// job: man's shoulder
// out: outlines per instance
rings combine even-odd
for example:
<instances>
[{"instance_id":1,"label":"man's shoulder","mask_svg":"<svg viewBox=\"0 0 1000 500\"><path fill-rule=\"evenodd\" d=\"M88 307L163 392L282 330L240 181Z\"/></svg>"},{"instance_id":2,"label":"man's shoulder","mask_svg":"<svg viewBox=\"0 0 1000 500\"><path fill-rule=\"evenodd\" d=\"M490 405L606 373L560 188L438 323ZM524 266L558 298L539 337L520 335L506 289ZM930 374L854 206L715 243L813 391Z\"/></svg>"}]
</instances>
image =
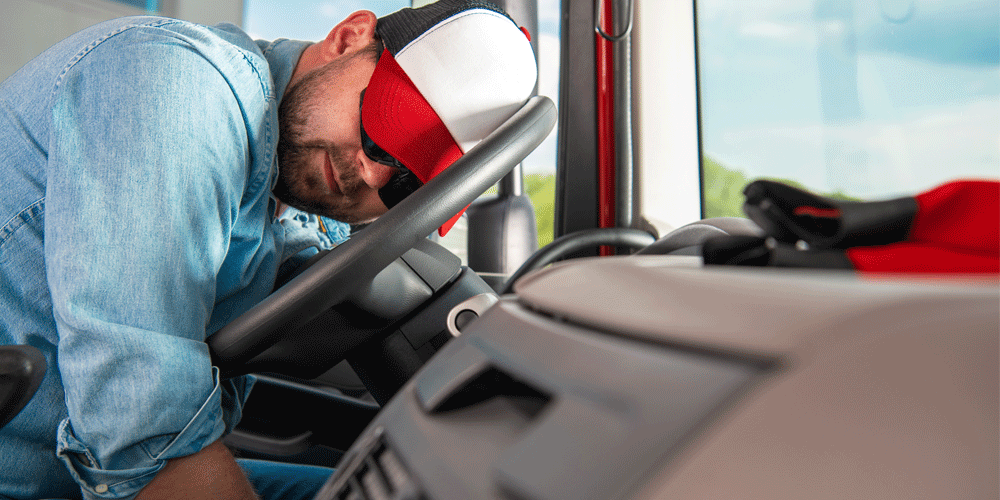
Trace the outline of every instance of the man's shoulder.
<instances>
[{"instance_id":1,"label":"man's shoulder","mask_svg":"<svg viewBox=\"0 0 1000 500\"><path fill-rule=\"evenodd\" d=\"M86 48L91 48L106 42L121 41L128 43L141 43L145 41L158 41L162 37L175 38L187 41L195 48L217 46L222 49L246 51L258 55L262 55L255 41L238 27L228 22L210 26L172 18L153 16L127 16L98 23L85 29L70 38L82 38L89 41Z\"/></svg>"},{"instance_id":2,"label":"man's shoulder","mask_svg":"<svg viewBox=\"0 0 1000 500\"><path fill-rule=\"evenodd\" d=\"M232 89L237 92L248 92L266 98L274 95L267 61L256 42L236 26L229 24L207 26L176 19L148 16L136 16L114 19L89 27L54 48L63 52L66 62L63 74L71 73L76 65L95 65L113 72L115 67L133 65L141 60L166 65L175 64L179 71L172 73L179 79L185 79L185 71L195 72L202 71L221 73L226 80L238 85ZM244 84L247 88L239 89Z\"/></svg>"}]
</instances>

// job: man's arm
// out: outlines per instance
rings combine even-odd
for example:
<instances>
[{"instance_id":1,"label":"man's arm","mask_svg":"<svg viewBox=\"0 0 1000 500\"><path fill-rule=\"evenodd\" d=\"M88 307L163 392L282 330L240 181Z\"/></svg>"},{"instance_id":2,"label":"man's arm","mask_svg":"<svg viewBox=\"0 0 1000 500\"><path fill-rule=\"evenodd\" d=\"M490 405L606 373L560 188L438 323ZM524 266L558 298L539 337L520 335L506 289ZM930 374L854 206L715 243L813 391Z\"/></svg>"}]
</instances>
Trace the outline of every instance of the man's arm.
<instances>
[{"instance_id":1,"label":"man's arm","mask_svg":"<svg viewBox=\"0 0 1000 500\"><path fill-rule=\"evenodd\" d=\"M227 448L219 440L192 455L171 459L149 484L138 493L137 500L153 500L182 498L193 500L253 500L257 498L249 482Z\"/></svg>"},{"instance_id":2,"label":"man's arm","mask_svg":"<svg viewBox=\"0 0 1000 500\"><path fill-rule=\"evenodd\" d=\"M204 340L218 303L226 300L251 302L256 294L270 289L266 278L256 282L255 252L269 252L264 225L238 224L243 218L256 220L267 204L254 197L244 205L248 182L261 178L249 175L250 140L259 136L248 131L237 96L218 67L194 49L197 31L176 33L152 26L124 31L97 45L67 69L54 93L45 203L45 263L59 339L57 368L63 383L67 414L55 436L57 452L87 499L133 497L155 480L163 488L195 488L210 498L222 498L208 488L243 483L241 498L253 498L232 458L203 450L234 425L236 411L226 403L246 391L233 391L214 369ZM271 273L270 261L262 261L260 273ZM170 498L187 498L184 492L174 491ZM230 254L248 258L226 262ZM261 86L254 74L249 87ZM237 74L233 86L247 79Z\"/></svg>"}]
</instances>

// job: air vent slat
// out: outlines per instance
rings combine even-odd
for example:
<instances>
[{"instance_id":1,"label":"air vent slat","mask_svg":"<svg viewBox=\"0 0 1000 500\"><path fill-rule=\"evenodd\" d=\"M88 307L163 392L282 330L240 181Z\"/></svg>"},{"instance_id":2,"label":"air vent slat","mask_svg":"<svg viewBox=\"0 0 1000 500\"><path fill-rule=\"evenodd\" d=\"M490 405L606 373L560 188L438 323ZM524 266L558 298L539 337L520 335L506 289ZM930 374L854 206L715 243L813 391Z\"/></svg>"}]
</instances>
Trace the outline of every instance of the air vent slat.
<instances>
[{"instance_id":1,"label":"air vent slat","mask_svg":"<svg viewBox=\"0 0 1000 500\"><path fill-rule=\"evenodd\" d=\"M337 488L333 498L340 500L427 500L400 458L388 445L384 436L380 433L372 437L368 450L363 450L347 465L347 469L337 474L339 480L334 480L333 488Z\"/></svg>"}]
</instances>

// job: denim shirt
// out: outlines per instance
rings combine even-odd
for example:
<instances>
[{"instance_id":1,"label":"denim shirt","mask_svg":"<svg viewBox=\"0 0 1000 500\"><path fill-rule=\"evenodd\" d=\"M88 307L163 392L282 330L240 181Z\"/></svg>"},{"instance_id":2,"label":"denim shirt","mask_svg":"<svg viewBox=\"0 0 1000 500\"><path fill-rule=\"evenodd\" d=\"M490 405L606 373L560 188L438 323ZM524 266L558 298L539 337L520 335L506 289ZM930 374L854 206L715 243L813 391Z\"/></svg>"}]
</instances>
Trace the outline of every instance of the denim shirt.
<instances>
[{"instance_id":1,"label":"denim shirt","mask_svg":"<svg viewBox=\"0 0 1000 500\"><path fill-rule=\"evenodd\" d=\"M170 459L197 452L235 426L251 382L243 378L222 380L211 362L205 338L264 298L272 289L280 264L289 257L331 247L348 236L347 226L290 209L276 220L271 188L276 174L277 106L306 42L255 42L233 26L206 27L169 19L145 17L117 19L86 29L51 48L0 85L0 344L29 344L43 350L50 369L30 404L0 432L0 498L133 498Z\"/></svg>"}]
</instances>

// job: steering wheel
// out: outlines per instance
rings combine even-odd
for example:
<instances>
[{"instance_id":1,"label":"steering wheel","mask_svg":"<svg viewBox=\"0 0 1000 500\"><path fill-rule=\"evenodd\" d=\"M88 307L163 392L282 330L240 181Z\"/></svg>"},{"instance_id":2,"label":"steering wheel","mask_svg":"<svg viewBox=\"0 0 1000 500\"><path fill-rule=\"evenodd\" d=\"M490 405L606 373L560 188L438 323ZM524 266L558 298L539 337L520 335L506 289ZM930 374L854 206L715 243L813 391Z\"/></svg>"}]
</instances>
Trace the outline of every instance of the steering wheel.
<instances>
[{"instance_id":1,"label":"steering wheel","mask_svg":"<svg viewBox=\"0 0 1000 500\"><path fill-rule=\"evenodd\" d=\"M381 271L497 182L542 142L556 122L555 106L548 97L534 96L502 125L449 167L376 220L259 303L207 339L214 363L226 377L247 372L240 367L279 341L348 297L356 290L372 281Z\"/></svg>"}]
</instances>

